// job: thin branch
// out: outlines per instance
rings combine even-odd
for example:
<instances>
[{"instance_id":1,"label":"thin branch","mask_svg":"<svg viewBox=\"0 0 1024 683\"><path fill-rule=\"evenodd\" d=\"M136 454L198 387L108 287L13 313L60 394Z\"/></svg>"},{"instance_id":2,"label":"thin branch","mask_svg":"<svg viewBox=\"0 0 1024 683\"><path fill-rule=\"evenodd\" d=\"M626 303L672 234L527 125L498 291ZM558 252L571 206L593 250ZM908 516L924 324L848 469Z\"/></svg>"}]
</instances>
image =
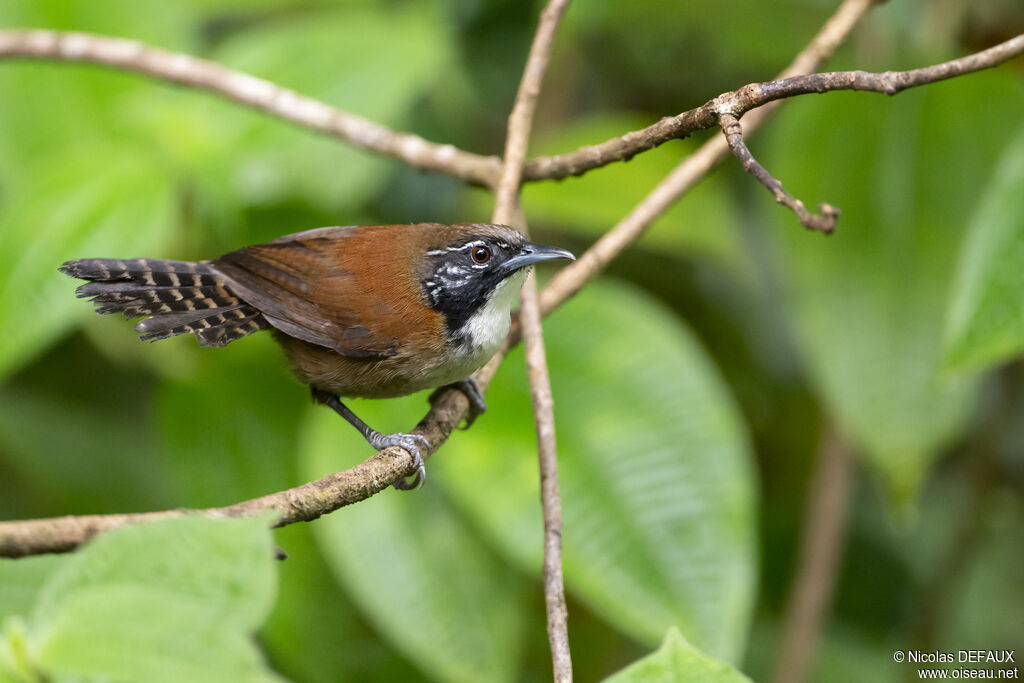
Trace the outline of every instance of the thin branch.
<instances>
[{"instance_id":1,"label":"thin branch","mask_svg":"<svg viewBox=\"0 0 1024 683\"><path fill-rule=\"evenodd\" d=\"M840 211L829 204L823 203L819 205L820 214L815 214L808 211L803 202L795 198L783 189L782 183L770 174L753 156L743 141L742 128L737 118L731 114L722 114L720 122L727 142L734 155L741 161L743 168L771 191L777 202L793 210L804 227L827 234L832 234Z\"/></svg>"},{"instance_id":2,"label":"thin branch","mask_svg":"<svg viewBox=\"0 0 1024 683\"><path fill-rule=\"evenodd\" d=\"M411 455L403 449L391 446L357 466L296 488L226 507L201 510L176 510L138 515L97 515L0 522L0 557L14 557L71 550L103 531L163 514L169 517L195 514L209 516L235 516L275 509L280 515L276 526L312 520L345 506L364 500L388 487L400 478L412 476L415 468ZM560 271L540 293L541 314L546 315L576 293L610 261L640 236L660 214L701 179L714 165L729 153L725 139L716 136L683 162L624 219L605 235L574 263ZM841 43L872 4L874 0L844 0L838 10L781 76L812 71ZM444 444L469 411L469 401L461 391L449 389L436 397L429 412L413 431L427 438L432 448L422 456L427 458ZM513 330L503 349L473 376L485 391L508 350L519 341L519 330ZM746 118L748 134L781 103L775 102L750 113Z\"/></svg>"},{"instance_id":3,"label":"thin branch","mask_svg":"<svg viewBox=\"0 0 1024 683\"><path fill-rule=\"evenodd\" d=\"M296 487L224 507L201 509L180 509L142 513L84 515L17 521L0 521L0 557L14 557L70 551L98 534L124 525L169 518L196 515L214 518L247 516L274 510L279 514L273 525L278 527L299 522L311 521L347 505L361 501L387 488L396 481L414 472L412 459L408 452L398 447L390 447L351 468ZM429 415L418 425L414 432L425 436L430 443L446 439L468 410L468 401L460 391L450 391L440 400L436 401Z\"/></svg>"},{"instance_id":4,"label":"thin branch","mask_svg":"<svg viewBox=\"0 0 1024 683\"><path fill-rule=\"evenodd\" d=\"M544 345L536 282L532 273L522 288L520 317L524 332L526 361L537 435L544 531L543 569L547 624L554 679L557 683L572 683L572 670L561 559L562 521L557 475L557 457L552 394ZM525 226L519 207L518 198L523 166L541 85L550 59L555 34L570 0L550 0L542 12L509 120L502 173L497 189L493 222Z\"/></svg>"},{"instance_id":5,"label":"thin branch","mask_svg":"<svg viewBox=\"0 0 1024 683\"><path fill-rule=\"evenodd\" d=\"M543 339L541 335L541 317L535 277L531 273L523 289L520 319L523 326L527 366L537 435L544 534L543 570L547 625L555 681L560 683L572 681L572 667L568 634L568 614L564 590L562 563L562 512L559 490L557 454L552 393Z\"/></svg>"},{"instance_id":6,"label":"thin branch","mask_svg":"<svg viewBox=\"0 0 1024 683\"><path fill-rule=\"evenodd\" d=\"M835 427L826 428L808 490L798 568L794 578L788 602L782 639L773 679L777 683L802 683L815 652L822 625L830 604L840 564L853 475L853 459L849 445Z\"/></svg>"},{"instance_id":7,"label":"thin branch","mask_svg":"<svg viewBox=\"0 0 1024 683\"><path fill-rule=\"evenodd\" d=\"M541 292L541 313L547 315L578 292L611 261L643 235L653 222L658 217L708 173L713 167L729 154L729 147L724 137L714 137L682 162L623 219L574 262L559 271ZM874 4L874 0L844 0L836 12L780 76L784 78L803 72L811 72L842 43L858 22ZM750 113L745 120L748 135L755 130L782 102L772 102Z\"/></svg>"},{"instance_id":8,"label":"thin branch","mask_svg":"<svg viewBox=\"0 0 1024 683\"><path fill-rule=\"evenodd\" d=\"M523 174L524 181L548 180L576 176L611 163L628 160L639 154L676 139L683 139L696 132L716 127L721 114L732 114L739 118L745 113L774 101L800 95L841 90L869 91L893 95L910 88L932 83L996 66L1024 52L1024 34L986 50L944 63L908 71L875 73L856 71L809 74L813 69L796 69L803 75L787 78L788 73L773 81L749 84L731 92L724 93L697 108L664 119L646 128L565 154L533 159L526 164Z\"/></svg>"},{"instance_id":9,"label":"thin branch","mask_svg":"<svg viewBox=\"0 0 1024 683\"><path fill-rule=\"evenodd\" d=\"M13 57L94 63L135 72L213 93L296 124L345 140L358 147L398 159L416 168L443 173L471 183L492 186L496 180L500 161L494 157L484 157L460 150L452 145L438 145L413 134L397 132L357 115L343 111L260 78L227 68L219 64L185 54L166 51L136 41L84 33L43 30L0 30L0 59Z\"/></svg>"}]
</instances>

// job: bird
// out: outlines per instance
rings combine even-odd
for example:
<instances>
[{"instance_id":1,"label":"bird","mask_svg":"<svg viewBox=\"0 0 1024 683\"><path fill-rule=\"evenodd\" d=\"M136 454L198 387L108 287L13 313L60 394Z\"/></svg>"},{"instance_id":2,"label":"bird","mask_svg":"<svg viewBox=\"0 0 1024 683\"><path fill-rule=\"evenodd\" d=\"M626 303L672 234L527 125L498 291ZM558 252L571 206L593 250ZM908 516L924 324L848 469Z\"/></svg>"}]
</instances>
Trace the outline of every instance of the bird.
<instances>
[{"instance_id":1,"label":"bird","mask_svg":"<svg viewBox=\"0 0 1024 683\"><path fill-rule=\"evenodd\" d=\"M568 250L529 242L521 232L507 225L481 223L405 224L324 227L286 235L267 243L248 246L214 259L195 262L146 258L89 258L67 261L58 268L64 274L87 281L76 288L77 297L91 300L99 314L121 313L128 319L146 316L134 326L142 341L155 341L190 332L203 347L221 347L261 330L269 330L282 348L294 375L310 388L313 400L334 410L356 428L375 450L398 445L413 455L415 478L394 483L397 489L421 487L426 475L421 449L431 447L424 437L414 434L377 432L355 415L340 398L392 398L427 389L455 386L466 394L472 404L468 424L487 408L473 375L498 350L510 329L511 309L525 276L534 264L553 259L576 259Z\"/></svg>"}]
</instances>

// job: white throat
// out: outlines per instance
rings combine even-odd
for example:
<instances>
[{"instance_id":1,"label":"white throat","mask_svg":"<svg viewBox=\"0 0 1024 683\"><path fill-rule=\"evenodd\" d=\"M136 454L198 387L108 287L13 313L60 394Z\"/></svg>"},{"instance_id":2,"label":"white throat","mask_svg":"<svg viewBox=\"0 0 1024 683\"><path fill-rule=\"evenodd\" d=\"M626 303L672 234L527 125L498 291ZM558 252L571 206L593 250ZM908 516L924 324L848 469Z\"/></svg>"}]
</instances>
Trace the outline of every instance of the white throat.
<instances>
[{"instance_id":1,"label":"white throat","mask_svg":"<svg viewBox=\"0 0 1024 683\"><path fill-rule=\"evenodd\" d=\"M510 329L510 312L527 274L529 267L518 271L500 283L490 294L486 302L470 317L459 331L459 336L463 337L474 351L485 352L488 358L505 339Z\"/></svg>"}]
</instances>

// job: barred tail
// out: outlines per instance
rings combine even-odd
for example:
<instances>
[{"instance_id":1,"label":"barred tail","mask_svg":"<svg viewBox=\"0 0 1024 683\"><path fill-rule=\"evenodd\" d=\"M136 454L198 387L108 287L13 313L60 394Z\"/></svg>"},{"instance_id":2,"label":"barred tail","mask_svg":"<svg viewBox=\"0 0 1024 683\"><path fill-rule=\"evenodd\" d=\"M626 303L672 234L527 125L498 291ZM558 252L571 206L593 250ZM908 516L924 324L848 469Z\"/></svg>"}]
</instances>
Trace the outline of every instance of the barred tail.
<instances>
[{"instance_id":1,"label":"barred tail","mask_svg":"<svg viewBox=\"0 0 1024 683\"><path fill-rule=\"evenodd\" d=\"M135 325L143 340L156 340L191 332L202 346L223 346L235 340L269 326L262 314L233 294L228 285L208 264L154 259L83 259L64 263L59 269L64 274L89 281L76 288L78 298L90 298L100 314L122 313L128 318L151 315Z\"/></svg>"}]
</instances>

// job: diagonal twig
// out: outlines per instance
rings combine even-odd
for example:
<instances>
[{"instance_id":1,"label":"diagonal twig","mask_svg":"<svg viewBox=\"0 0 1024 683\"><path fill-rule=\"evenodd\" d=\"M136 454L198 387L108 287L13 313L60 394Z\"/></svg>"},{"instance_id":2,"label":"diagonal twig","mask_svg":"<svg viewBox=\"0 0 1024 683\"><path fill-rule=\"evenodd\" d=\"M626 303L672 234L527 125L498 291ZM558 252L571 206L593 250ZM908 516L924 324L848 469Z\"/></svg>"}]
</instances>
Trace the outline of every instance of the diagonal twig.
<instances>
[{"instance_id":1,"label":"diagonal twig","mask_svg":"<svg viewBox=\"0 0 1024 683\"><path fill-rule=\"evenodd\" d=\"M44 30L0 30L0 58L14 57L95 63L136 72L179 84L204 90L308 128L343 139L358 147L393 157L416 168L442 172L468 182L488 186L494 185L499 166L499 159L472 154L450 145L439 145L412 134L394 131L377 123L243 72L236 71L213 62L185 54L166 51L137 41L85 33Z\"/></svg>"}]
</instances>

